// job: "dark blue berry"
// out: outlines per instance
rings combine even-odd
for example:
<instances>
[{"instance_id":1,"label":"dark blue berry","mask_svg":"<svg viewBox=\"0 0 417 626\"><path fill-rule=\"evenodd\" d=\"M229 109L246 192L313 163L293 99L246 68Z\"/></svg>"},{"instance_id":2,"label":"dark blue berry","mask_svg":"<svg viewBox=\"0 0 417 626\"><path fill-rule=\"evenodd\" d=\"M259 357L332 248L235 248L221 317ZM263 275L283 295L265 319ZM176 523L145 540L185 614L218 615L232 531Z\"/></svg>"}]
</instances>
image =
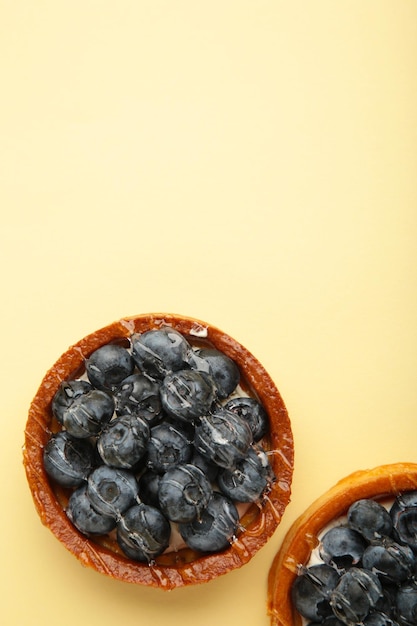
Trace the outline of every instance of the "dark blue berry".
<instances>
[{"instance_id":1,"label":"dark blue berry","mask_svg":"<svg viewBox=\"0 0 417 626\"><path fill-rule=\"evenodd\" d=\"M394 583L400 583L406 581L413 571L415 566L415 557L410 547L406 545L399 544L389 538L385 538L368 546L363 554L362 561L363 567L375 572L379 577L381 581L386 581Z\"/></svg>"},{"instance_id":2,"label":"dark blue berry","mask_svg":"<svg viewBox=\"0 0 417 626\"><path fill-rule=\"evenodd\" d=\"M347 514L347 519L350 527L362 534L368 541L371 541L391 534L392 528L392 522L389 513L381 504L374 500L370 499L360 499L353 503L350 507Z\"/></svg>"},{"instance_id":3,"label":"dark blue berry","mask_svg":"<svg viewBox=\"0 0 417 626\"><path fill-rule=\"evenodd\" d=\"M194 451L190 460L190 463L196 466L201 469L207 478L210 482L214 482L218 474L219 467L213 463L206 457L199 453L193 448Z\"/></svg>"},{"instance_id":4,"label":"dark blue berry","mask_svg":"<svg viewBox=\"0 0 417 626\"><path fill-rule=\"evenodd\" d=\"M133 373L134 367L134 362L128 350L122 346L115 344L107 344L95 350L86 361L86 369L87 375L91 383L98 389L111 392L116 390L124 379Z\"/></svg>"},{"instance_id":5,"label":"dark blue berry","mask_svg":"<svg viewBox=\"0 0 417 626\"><path fill-rule=\"evenodd\" d=\"M61 485L67 487L76 487L82 484L87 478L93 468L95 457L95 452L93 447L88 440L72 438L66 431L61 431L51 436L45 447L43 457L45 470L48 474L51 477Z\"/></svg>"},{"instance_id":6,"label":"dark blue berry","mask_svg":"<svg viewBox=\"0 0 417 626\"><path fill-rule=\"evenodd\" d=\"M146 469L142 474L139 479L139 496L141 501L147 504L151 505L155 507L159 507L159 499L158 495L159 489L159 485L161 478L163 474L158 473L150 469Z\"/></svg>"},{"instance_id":7,"label":"dark blue berry","mask_svg":"<svg viewBox=\"0 0 417 626\"><path fill-rule=\"evenodd\" d=\"M87 490L87 495L93 506L99 513L117 518L125 511L134 504L138 494L138 484L133 474L125 470L110 467L103 465L94 470L88 477Z\"/></svg>"},{"instance_id":8,"label":"dark blue berry","mask_svg":"<svg viewBox=\"0 0 417 626\"><path fill-rule=\"evenodd\" d=\"M215 410L212 414L202 417L196 427L194 443L196 449L199 453L208 458L217 465L224 468L229 469L233 468L239 460L244 458L247 453L252 440L252 433L247 422L233 412L228 411L221 407Z\"/></svg>"},{"instance_id":9,"label":"dark blue berry","mask_svg":"<svg viewBox=\"0 0 417 626\"><path fill-rule=\"evenodd\" d=\"M212 378L208 373L191 370L181 370L167 375L163 380L160 391L162 406L166 413L170 416L181 421L192 422L197 418L209 412L215 398L215 389Z\"/></svg>"},{"instance_id":10,"label":"dark blue berry","mask_svg":"<svg viewBox=\"0 0 417 626\"><path fill-rule=\"evenodd\" d=\"M408 626L413 626L417 625L417 581L410 581L412 582L402 585L399 589L396 598L397 617L401 625Z\"/></svg>"},{"instance_id":11,"label":"dark blue berry","mask_svg":"<svg viewBox=\"0 0 417 626\"><path fill-rule=\"evenodd\" d=\"M212 348L204 348L192 352L190 363L191 367L196 370L208 373L214 380L217 392L217 396L221 399L227 398L235 389L239 383L240 379L240 372L235 362L229 357L220 351Z\"/></svg>"},{"instance_id":12,"label":"dark blue berry","mask_svg":"<svg viewBox=\"0 0 417 626\"><path fill-rule=\"evenodd\" d=\"M260 402L254 398L241 396L231 399L224 405L226 409L235 413L246 420L251 428L253 439L256 442L260 440L266 433L268 429L268 417L264 408Z\"/></svg>"},{"instance_id":13,"label":"dark blue berry","mask_svg":"<svg viewBox=\"0 0 417 626\"><path fill-rule=\"evenodd\" d=\"M92 389L92 390L75 398L70 407L63 412L62 417L64 426L69 433L75 437L86 438L97 435L105 424L109 422L114 412L114 402L111 396L100 390Z\"/></svg>"},{"instance_id":14,"label":"dark blue berry","mask_svg":"<svg viewBox=\"0 0 417 626\"><path fill-rule=\"evenodd\" d=\"M324 564L318 564L304 569L300 575L296 578L291 590L292 600L295 607L300 614L307 619L321 621L332 614L332 610L330 604L330 597L339 580L339 576L336 570L331 566Z\"/></svg>"},{"instance_id":15,"label":"dark blue berry","mask_svg":"<svg viewBox=\"0 0 417 626\"><path fill-rule=\"evenodd\" d=\"M397 497L390 510L390 515L392 519L396 538L402 543L408 544L413 551L417 552L417 490L401 494Z\"/></svg>"},{"instance_id":16,"label":"dark blue berry","mask_svg":"<svg viewBox=\"0 0 417 626\"><path fill-rule=\"evenodd\" d=\"M114 467L130 469L134 467L145 455L150 434L150 429L147 422L140 418L130 415L125 415L114 419L103 429L97 441L97 448L101 457L106 464Z\"/></svg>"},{"instance_id":17,"label":"dark blue berry","mask_svg":"<svg viewBox=\"0 0 417 626\"><path fill-rule=\"evenodd\" d=\"M70 408L75 399L84 394L92 390L92 386L89 382L82 380L72 380L68 381L65 381L61 383L52 401L52 411L57 420L63 425L63 417L66 410Z\"/></svg>"},{"instance_id":18,"label":"dark blue berry","mask_svg":"<svg viewBox=\"0 0 417 626\"><path fill-rule=\"evenodd\" d=\"M87 486L83 485L72 493L69 499L66 512L69 519L80 532L86 535L102 535L106 534L115 528L116 524L115 519L111 516L104 515L96 511L87 495Z\"/></svg>"},{"instance_id":19,"label":"dark blue berry","mask_svg":"<svg viewBox=\"0 0 417 626\"><path fill-rule=\"evenodd\" d=\"M376 606L383 596L381 583L376 575L369 571L358 567L352 567L345 572L341 577L331 596L330 602L334 613L338 619L347 624L359 624L365 619Z\"/></svg>"},{"instance_id":20,"label":"dark blue berry","mask_svg":"<svg viewBox=\"0 0 417 626\"><path fill-rule=\"evenodd\" d=\"M202 513L200 517L192 522L177 525L183 539L189 547L195 550L205 552L215 552L220 551L227 547L231 542L237 530L239 518L237 510L233 502L229 498L215 491L206 508Z\"/></svg>"},{"instance_id":21,"label":"dark blue berry","mask_svg":"<svg viewBox=\"0 0 417 626\"><path fill-rule=\"evenodd\" d=\"M363 537L356 531L346 526L336 526L327 531L323 536L321 540L319 550L320 556L325 563L332 565L339 569L347 568L359 563L366 548L367 544Z\"/></svg>"},{"instance_id":22,"label":"dark blue berry","mask_svg":"<svg viewBox=\"0 0 417 626\"><path fill-rule=\"evenodd\" d=\"M335 617L336 616L330 615L332 616L326 617L323 621L317 622L309 622L308 626L346 626L346 624Z\"/></svg>"},{"instance_id":23,"label":"dark blue berry","mask_svg":"<svg viewBox=\"0 0 417 626\"><path fill-rule=\"evenodd\" d=\"M202 471L198 468L190 464L186 464L177 466L168 470L162 477L159 484L159 501L162 512L172 521L181 523L190 522L197 518L200 519L202 513L207 506L212 494L212 487Z\"/></svg>"},{"instance_id":24,"label":"dark blue berry","mask_svg":"<svg viewBox=\"0 0 417 626\"><path fill-rule=\"evenodd\" d=\"M224 493L234 500L242 502L254 502L260 499L263 493L271 486L273 479L273 472L267 456L265 452L260 446L249 448L248 452L245 458L238 461L235 467L231 469L221 469L218 475L218 484L223 493Z\"/></svg>"},{"instance_id":25,"label":"dark blue berry","mask_svg":"<svg viewBox=\"0 0 417 626\"><path fill-rule=\"evenodd\" d=\"M171 529L169 521L164 516L157 508L141 503L130 507L118 522L117 527L117 539L120 546L123 551L129 558L144 562L150 562L164 551L169 545Z\"/></svg>"},{"instance_id":26,"label":"dark blue berry","mask_svg":"<svg viewBox=\"0 0 417 626\"><path fill-rule=\"evenodd\" d=\"M162 409L158 383L141 374L133 374L123 380L120 386L114 395L115 403L115 408L117 415L126 415L128 414L140 417L148 422L150 426L156 425L162 417Z\"/></svg>"},{"instance_id":27,"label":"dark blue berry","mask_svg":"<svg viewBox=\"0 0 417 626\"><path fill-rule=\"evenodd\" d=\"M385 613L378 611L371 613L363 622L363 626L398 626L397 622L392 620L390 616Z\"/></svg>"},{"instance_id":28,"label":"dark blue berry","mask_svg":"<svg viewBox=\"0 0 417 626\"><path fill-rule=\"evenodd\" d=\"M168 423L164 422L152 428L148 445L148 464L149 468L157 472L162 473L166 471L170 468L179 464L188 463L191 457L192 451L191 445L184 433L178 428Z\"/></svg>"},{"instance_id":29,"label":"dark blue berry","mask_svg":"<svg viewBox=\"0 0 417 626\"><path fill-rule=\"evenodd\" d=\"M135 334L131 336L132 355L139 369L154 378L161 379L171 372L186 368L187 367L188 355L191 348L184 336L172 328L166 328L148 331L141 334Z\"/></svg>"}]
</instances>

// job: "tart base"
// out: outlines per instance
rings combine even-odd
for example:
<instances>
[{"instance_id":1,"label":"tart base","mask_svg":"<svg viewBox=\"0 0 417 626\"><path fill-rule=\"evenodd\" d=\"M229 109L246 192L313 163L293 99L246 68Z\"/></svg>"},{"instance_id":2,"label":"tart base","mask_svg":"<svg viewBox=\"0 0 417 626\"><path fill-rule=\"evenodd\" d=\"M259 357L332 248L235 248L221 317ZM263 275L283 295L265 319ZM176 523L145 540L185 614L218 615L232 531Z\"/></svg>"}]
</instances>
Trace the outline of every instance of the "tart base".
<instances>
[{"instance_id":1,"label":"tart base","mask_svg":"<svg viewBox=\"0 0 417 626\"><path fill-rule=\"evenodd\" d=\"M272 563L268 579L268 613L271 619L271 626L301 626L302 619L298 612L294 610L291 601L291 589L300 565L305 565L318 542L317 538L321 530L334 519L345 514L352 503L361 498L381 498L392 495L397 495L402 492L417 489L417 463L399 463L379 466L372 469L354 472L341 480L311 504L301 516L293 523Z\"/></svg>"},{"instance_id":2,"label":"tart base","mask_svg":"<svg viewBox=\"0 0 417 626\"><path fill-rule=\"evenodd\" d=\"M272 379L253 355L236 341L215 327L196 319L172 314L156 313L124 318L89 335L69 348L46 374L30 407L25 432L23 460L28 482L40 519L82 564L118 580L168 590L187 585L207 582L247 563L273 534L290 499L294 452L292 432L286 407ZM68 496L64 490L55 487L46 475L43 464L43 449L53 431L59 428L51 413L52 400L61 382L82 374L85 359L96 349L107 343L127 341L133 333L140 333L167 325L176 329L194 343L209 344L222 351L236 362L241 372L244 383L253 390L266 409L270 419L269 448L271 452L271 464L277 478L263 506L252 505L241 520L242 531L235 542L223 552L205 555L193 553L189 548L163 555L150 565L130 560L122 555L111 540L93 540L84 536L76 530L67 517L64 510Z\"/></svg>"}]
</instances>

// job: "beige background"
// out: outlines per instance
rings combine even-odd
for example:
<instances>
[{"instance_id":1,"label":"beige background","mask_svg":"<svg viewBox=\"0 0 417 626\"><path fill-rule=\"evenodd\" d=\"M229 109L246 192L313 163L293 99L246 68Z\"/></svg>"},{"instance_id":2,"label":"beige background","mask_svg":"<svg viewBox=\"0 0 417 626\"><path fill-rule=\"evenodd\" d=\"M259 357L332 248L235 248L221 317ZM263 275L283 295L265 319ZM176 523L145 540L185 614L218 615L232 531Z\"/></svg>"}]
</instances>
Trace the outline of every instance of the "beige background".
<instances>
[{"instance_id":1,"label":"beige background","mask_svg":"<svg viewBox=\"0 0 417 626\"><path fill-rule=\"evenodd\" d=\"M7 625L109 626L119 624L266 626L266 578L271 561L290 523L320 493L352 470L400 460L417 461L417 251L417 3L413 0L227 1L144 0L0 1L0 172L2 304L1 309L1 533L3 537L0 618ZM24 476L20 455L28 406L46 370L72 342L121 317L149 311L169 311L194 316L221 327L252 351L271 373L289 407L297 454L292 501L276 534L248 565L210 584L168 593L118 583L83 568L39 522Z\"/></svg>"}]
</instances>

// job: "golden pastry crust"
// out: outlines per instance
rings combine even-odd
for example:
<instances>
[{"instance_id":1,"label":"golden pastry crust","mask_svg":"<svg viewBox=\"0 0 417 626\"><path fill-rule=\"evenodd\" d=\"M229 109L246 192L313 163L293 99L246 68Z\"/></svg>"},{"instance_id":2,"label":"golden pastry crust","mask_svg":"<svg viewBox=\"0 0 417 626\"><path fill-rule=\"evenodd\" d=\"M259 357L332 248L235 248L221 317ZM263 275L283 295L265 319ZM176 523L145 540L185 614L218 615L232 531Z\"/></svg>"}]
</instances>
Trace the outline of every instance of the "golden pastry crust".
<instances>
[{"instance_id":1,"label":"golden pastry crust","mask_svg":"<svg viewBox=\"0 0 417 626\"><path fill-rule=\"evenodd\" d=\"M291 604L291 589L300 565L305 565L308 561L312 551L318 543L318 536L323 528L333 520L345 514L352 503L363 498L382 498L417 489L417 463L398 463L379 466L372 469L354 472L341 480L310 505L307 509L291 526L271 566L268 581L268 610L272 626L301 626L303 620Z\"/></svg>"},{"instance_id":2,"label":"golden pastry crust","mask_svg":"<svg viewBox=\"0 0 417 626\"><path fill-rule=\"evenodd\" d=\"M24 466L36 508L42 521L55 535L84 565L122 581L152 586L167 590L186 585L206 582L243 565L263 546L275 530L289 501L293 469L293 439L287 410L277 388L268 374L254 356L236 341L218 329L196 319L163 313L142 315L122 319L91 334L69 348L46 374L30 407L25 433ZM271 453L271 464L278 479L274 484L263 508L253 504L240 521L245 529L228 549L218 554L200 555L188 549L161 555L152 566L133 561L122 554L114 540L108 537L93 541L80 534L68 519L64 511L68 497L66 490L52 485L45 472L43 462L43 449L51 433L61 428L50 412L52 400L61 382L74 377L83 369L84 360L96 349L109 342L126 341L132 334L158 328L164 325L170 325L193 342L209 343L233 359L240 368L243 380L257 395L268 412L270 422L269 449L277 453Z\"/></svg>"}]
</instances>

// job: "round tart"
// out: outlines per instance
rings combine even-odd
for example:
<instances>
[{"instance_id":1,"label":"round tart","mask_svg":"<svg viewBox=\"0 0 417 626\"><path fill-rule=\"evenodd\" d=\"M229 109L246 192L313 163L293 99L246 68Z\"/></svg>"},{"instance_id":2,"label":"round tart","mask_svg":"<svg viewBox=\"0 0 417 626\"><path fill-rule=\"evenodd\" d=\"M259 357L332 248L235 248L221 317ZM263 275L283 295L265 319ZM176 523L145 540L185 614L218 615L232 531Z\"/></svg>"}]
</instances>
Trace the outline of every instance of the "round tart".
<instances>
[{"instance_id":1,"label":"round tart","mask_svg":"<svg viewBox=\"0 0 417 626\"><path fill-rule=\"evenodd\" d=\"M42 521L81 563L113 578L128 582L151 586L167 590L186 585L207 582L247 563L274 533L289 501L293 469L293 440L288 413L278 390L269 375L253 355L235 340L220 330L202 321L171 314L148 314L122 319L92 333L68 349L46 374L31 404L25 431L24 464L28 481L36 508ZM44 450L51 438L64 429L52 409L54 399L63 381L86 380L86 368L89 362L93 370L96 365L90 357L98 349L109 344L130 349L132 337L163 328L172 329L181 334L195 350L219 350L237 365L240 377L240 387L247 396L255 398L264 407L268 419L267 430L262 440L274 477L261 499L249 503L240 509L240 517L234 537L218 552L197 550L184 544L168 549L147 562L127 557L116 540L114 530L101 535L81 533L70 520L66 512L73 489L56 482L45 469Z\"/></svg>"},{"instance_id":2,"label":"round tart","mask_svg":"<svg viewBox=\"0 0 417 626\"><path fill-rule=\"evenodd\" d=\"M273 626L302 626L304 620L294 606L292 600L292 592L293 586L300 572L308 564L313 551L318 546L320 533L329 525L346 515L350 506L359 500L366 499L381 501L393 499L397 496L417 489L417 464L409 463L399 463L379 466L372 469L355 472L342 479L314 502L309 507L291 526L271 566L268 581L268 612Z\"/></svg>"}]
</instances>

